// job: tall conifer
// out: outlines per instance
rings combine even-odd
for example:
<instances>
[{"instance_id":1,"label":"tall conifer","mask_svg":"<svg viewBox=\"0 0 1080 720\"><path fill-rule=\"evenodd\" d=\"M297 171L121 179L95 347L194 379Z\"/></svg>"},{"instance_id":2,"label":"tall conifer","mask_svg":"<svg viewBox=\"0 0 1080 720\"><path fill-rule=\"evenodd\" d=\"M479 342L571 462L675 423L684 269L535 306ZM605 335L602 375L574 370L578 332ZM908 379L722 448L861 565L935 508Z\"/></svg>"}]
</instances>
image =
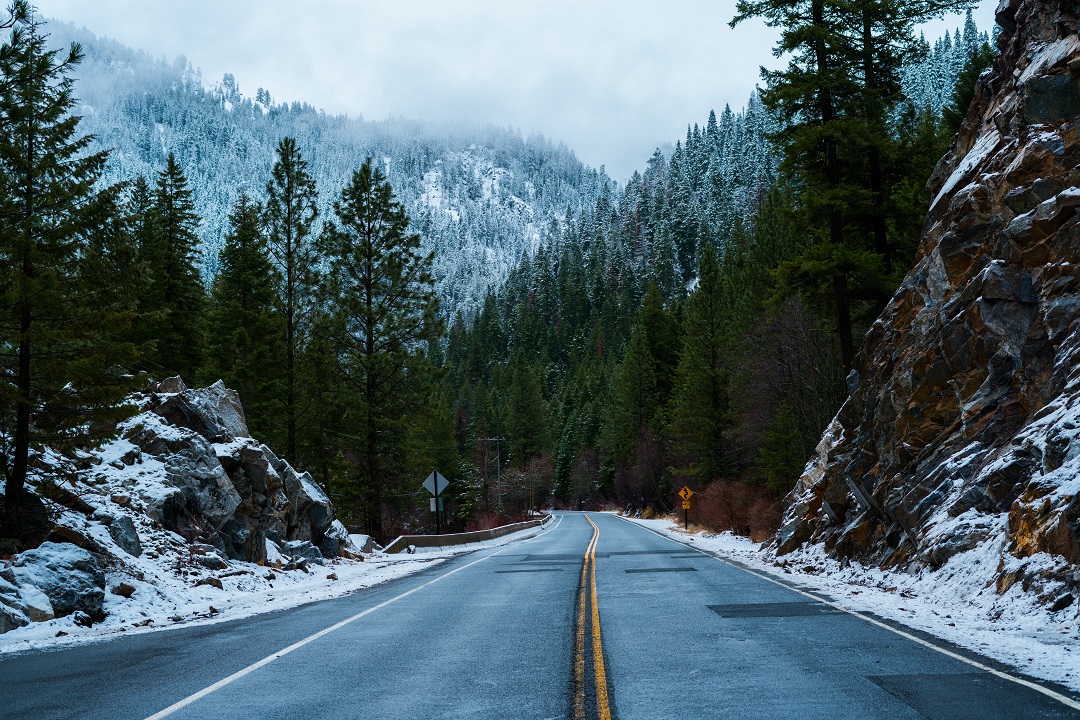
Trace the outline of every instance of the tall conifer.
<instances>
[{"instance_id":1,"label":"tall conifer","mask_svg":"<svg viewBox=\"0 0 1080 720\"><path fill-rule=\"evenodd\" d=\"M278 271L275 287L278 312L284 318L283 335L285 354L285 456L290 462L297 463L298 428L302 413L298 365L308 336L312 307L312 289L315 260L312 231L317 215L317 197L315 183L308 171L308 167L293 138L285 137L277 146L277 160L272 171L272 179L266 186L267 196L264 219L270 253Z\"/></svg>"},{"instance_id":2,"label":"tall conifer","mask_svg":"<svg viewBox=\"0 0 1080 720\"><path fill-rule=\"evenodd\" d=\"M262 207L242 192L229 217L230 226L220 258L220 271L213 283L208 325L207 357L209 374L220 379L240 394L251 430L256 437L276 448L284 440L280 420L284 405L284 366L283 319L276 309L274 288L279 279L270 261L261 227Z\"/></svg>"},{"instance_id":3,"label":"tall conifer","mask_svg":"<svg viewBox=\"0 0 1080 720\"><path fill-rule=\"evenodd\" d=\"M149 264L152 283L146 296L147 330L155 348L148 352L145 362L151 373L160 376L177 373L192 383L201 367L203 353L206 294L198 264L199 244L197 233L199 222L188 181L173 153L169 153L165 168L160 171L156 183L142 246L143 260Z\"/></svg>"},{"instance_id":4,"label":"tall conifer","mask_svg":"<svg viewBox=\"0 0 1080 720\"><path fill-rule=\"evenodd\" d=\"M424 378L429 369L423 350L443 332L431 272L432 255L420 251L420 236L409 231L409 219L381 170L369 158L353 176L334 206L336 221L328 225L318 243L330 266L321 303L334 319L329 328L343 364L343 381L349 393L348 410L356 439L357 480L364 497L363 512L370 532L381 535L382 512L388 489L401 479L402 468L396 465L407 419L430 398L424 390Z\"/></svg>"},{"instance_id":5,"label":"tall conifer","mask_svg":"<svg viewBox=\"0 0 1080 720\"><path fill-rule=\"evenodd\" d=\"M118 403L129 386L129 377L113 368L134 360L134 347L120 340L131 314L122 306L128 299L123 275L133 258L117 213L118 187L99 187L108 154L89 150L92 137L78 135L79 118L70 114L75 104L70 73L82 58L81 48L74 44L64 56L48 49L41 25L25 2L14 2L9 8L8 36L0 49L0 221L0 466L6 486L2 534L17 538L23 531L21 508L31 452L47 445L59 450L90 444L107 435L127 409Z\"/></svg>"}]
</instances>

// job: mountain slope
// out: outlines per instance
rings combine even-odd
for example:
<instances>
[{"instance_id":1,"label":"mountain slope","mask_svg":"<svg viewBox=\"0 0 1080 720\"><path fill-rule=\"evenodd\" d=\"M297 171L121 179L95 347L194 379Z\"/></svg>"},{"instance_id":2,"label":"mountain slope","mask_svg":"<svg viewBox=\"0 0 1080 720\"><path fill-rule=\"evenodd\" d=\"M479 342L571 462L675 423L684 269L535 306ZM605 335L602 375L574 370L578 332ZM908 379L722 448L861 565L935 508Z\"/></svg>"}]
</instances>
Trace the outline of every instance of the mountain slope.
<instances>
[{"instance_id":1,"label":"mountain slope","mask_svg":"<svg viewBox=\"0 0 1080 720\"><path fill-rule=\"evenodd\" d=\"M295 136L317 182L322 218L331 217L333 203L355 169L369 156L381 161L395 190L435 258L436 279L448 313L477 306L490 286L502 280L523 254L533 252L550 224L593 204L605 185L614 184L602 173L586 167L565 147L538 137L523 138L511 129L392 120L373 122L325 114L304 103L275 104L262 88L253 99L242 94L230 74L210 89L182 56L170 64L63 22L50 22L51 44L57 48L78 40L87 56L77 70L76 95L81 100L82 128L96 135L100 146L113 150L107 179L113 181L157 174L170 150L175 153L191 183L202 220L201 236L207 275L214 274L230 207L241 189L261 197L274 160L274 148L283 136Z\"/></svg>"}]
</instances>

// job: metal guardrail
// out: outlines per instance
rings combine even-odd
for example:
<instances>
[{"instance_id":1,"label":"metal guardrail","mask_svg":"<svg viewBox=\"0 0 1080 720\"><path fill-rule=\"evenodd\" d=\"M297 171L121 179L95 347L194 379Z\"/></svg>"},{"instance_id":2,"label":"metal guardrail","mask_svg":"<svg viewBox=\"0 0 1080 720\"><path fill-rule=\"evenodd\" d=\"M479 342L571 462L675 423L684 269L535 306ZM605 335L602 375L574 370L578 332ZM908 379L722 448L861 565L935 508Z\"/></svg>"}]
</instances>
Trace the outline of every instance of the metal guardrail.
<instances>
[{"instance_id":1,"label":"metal guardrail","mask_svg":"<svg viewBox=\"0 0 1080 720\"><path fill-rule=\"evenodd\" d=\"M470 543L496 539L515 532L535 527L541 527L553 518L550 514L539 520L535 520L503 526L486 530L462 533L438 535L412 535L400 536L387 545L383 550L384 553L391 554L403 552L410 546L422 548L445 547L464 545Z\"/></svg>"}]
</instances>

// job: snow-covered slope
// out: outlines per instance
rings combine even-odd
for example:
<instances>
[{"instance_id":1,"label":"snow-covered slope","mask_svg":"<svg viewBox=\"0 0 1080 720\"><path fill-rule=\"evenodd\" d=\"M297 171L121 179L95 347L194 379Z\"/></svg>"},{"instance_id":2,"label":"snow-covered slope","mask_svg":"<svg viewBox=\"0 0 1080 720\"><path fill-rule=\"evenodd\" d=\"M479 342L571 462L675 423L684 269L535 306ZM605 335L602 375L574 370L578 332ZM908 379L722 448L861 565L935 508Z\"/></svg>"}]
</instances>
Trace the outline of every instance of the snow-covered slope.
<instances>
[{"instance_id":1,"label":"snow-covered slope","mask_svg":"<svg viewBox=\"0 0 1080 720\"><path fill-rule=\"evenodd\" d=\"M285 136L295 137L317 183L322 219L332 216L332 203L366 156L381 161L395 190L435 258L436 279L448 314L478 306L491 284L502 281L524 253L531 253L550 224L593 204L604 186L613 183L602 173L586 167L566 147L537 136L526 138L510 129L394 120L376 122L328 115L302 102L276 104L261 87L252 98L243 94L230 74L217 83L207 83L182 57L171 64L62 22L50 22L51 44L59 48L74 40L82 44L87 57L77 69L75 94L80 99L81 129L96 135L100 146L113 150L107 181L156 176L169 152L175 153L191 184L202 221L201 235L207 272L214 274L230 207L241 190L260 198L270 177L276 145Z\"/></svg>"}]
</instances>

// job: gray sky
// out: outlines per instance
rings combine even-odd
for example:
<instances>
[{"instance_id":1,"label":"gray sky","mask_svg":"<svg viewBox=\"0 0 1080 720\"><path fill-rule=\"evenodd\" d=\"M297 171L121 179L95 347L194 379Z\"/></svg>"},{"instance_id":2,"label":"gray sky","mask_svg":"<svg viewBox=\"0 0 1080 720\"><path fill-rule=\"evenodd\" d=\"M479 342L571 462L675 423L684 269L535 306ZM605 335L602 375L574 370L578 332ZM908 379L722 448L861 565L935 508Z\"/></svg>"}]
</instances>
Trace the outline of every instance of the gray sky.
<instances>
[{"instance_id":1,"label":"gray sky","mask_svg":"<svg viewBox=\"0 0 1080 720\"><path fill-rule=\"evenodd\" d=\"M277 101L303 100L328 112L381 120L389 115L429 120L460 119L506 125L564 142L591 166L605 165L614 178L623 182L633 170L642 168L654 148L681 138L688 123L704 122L710 109L741 108L758 80L758 65L776 63L770 52L776 33L757 21L729 28L736 0L544 0L540 2L493 0L58 0L36 0L42 15L68 21L171 60L181 53L212 83L231 71L246 96L264 86ZM976 15L980 28L990 30L996 0L982 0ZM926 28L930 40L962 22L958 17Z\"/></svg>"}]
</instances>

